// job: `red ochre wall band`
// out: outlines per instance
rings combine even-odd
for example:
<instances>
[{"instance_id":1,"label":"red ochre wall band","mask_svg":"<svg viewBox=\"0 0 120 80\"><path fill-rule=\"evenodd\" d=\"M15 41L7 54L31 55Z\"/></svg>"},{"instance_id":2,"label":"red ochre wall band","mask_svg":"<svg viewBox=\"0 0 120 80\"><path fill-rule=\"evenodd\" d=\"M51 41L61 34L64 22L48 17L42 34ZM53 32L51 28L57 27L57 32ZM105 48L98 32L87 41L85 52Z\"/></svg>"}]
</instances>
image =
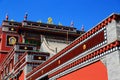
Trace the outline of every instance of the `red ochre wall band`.
<instances>
[{"instance_id":1,"label":"red ochre wall band","mask_svg":"<svg viewBox=\"0 0 120 80\"><path fill-rule=\"evenodd\" d=\"M100 61L99 61L97 62L96 62L90 65L83 68L81 68L75 71L61 77L55 80L108 80L107 74L107 70L105 65Z\"/></svg>"},{"instance_id":2,"label":"red ochre wall band","mask_svg":"<svg viewBox=\"0 0 120 80\"><path fill-rule=\"evenodd\" d=\"M71 51L60 58L49 65L42 69L42 71L38 71L40 72L36 73L40 75L33 75L32 78L34 79L44 74L45 73L46 73L57 67L62 64L71 59L75 57L89 49L92 48L97 45L105 41L104 36L105 38L104 34L104 30L102 30L102 31L92 37L85 42L81 44L77 47Z\"/></svg>"},{"instance_id":3,"label":"red ochre wall band","mask_svg":"<svg viewBox=\"0 0 120 80\"><path fill-rule=\"evenodd\" d=\"M61 64L75 57L89 49L92 48L97 45L104 41L104 31L103 31L99 33L98 34L91 38L87 41L83 43L79 46L71 51L67 54L60 58L59 60L61 60ZM85 49L84 47L85 45Z\"/></svg>"},{"instance_id":4,"label":"red ochre wall band","mask_svg":"<svg viewBox=\"0 0 120 80\"><path fill-rule=\"evenodd\" d=\"M24 75L25 75L24 71L21 71L18 77L18 80L24 80L25 79Z\"/></svg>"},{"instance_id":5,"label":"red ochre wall band","mask_svg":"<svg viewBox=\"0 0 120 80\"><path fill-rule=\"evenodd\" d=\"M118 41L116 41L102 48L97 50L94 52L89 54L84 57L79 59L80 60L77 60L74 62L70 64L55 72L50 74L49 77L49 78L53 77L53 76L58 74L64 71L73 67L86 61L90 59L103 53L106 51L107 51L115 47L120 46L120 42Z\"/></svg>"}]
</instances>

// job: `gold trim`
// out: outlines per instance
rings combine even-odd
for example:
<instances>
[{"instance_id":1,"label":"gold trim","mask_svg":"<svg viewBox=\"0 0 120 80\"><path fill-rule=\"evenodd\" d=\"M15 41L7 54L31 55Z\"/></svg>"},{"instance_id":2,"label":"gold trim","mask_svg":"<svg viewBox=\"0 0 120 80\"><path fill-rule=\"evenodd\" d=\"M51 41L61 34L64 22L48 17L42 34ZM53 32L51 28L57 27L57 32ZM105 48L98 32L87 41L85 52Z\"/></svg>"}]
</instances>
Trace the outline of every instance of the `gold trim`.
<instances>
[{"instance_id":1,"label":"gold trim","mask_svg":"<svg viewBox=\"0 0 120 80\"><path fill-rule=\"evenodd\" d=\"M41 60L43 58L39 56L38 59Z\"/></svg>"},{"instance_id":2,"label":"gold trim","mask_svg":"<svg viewBox=\"0 0 120 80\"><path fill-rule=\"evenodd\" d=\"M86 49L86 45L84 43L83 48L84 49Z\"/></svg>"},{"instance_id":3,"label":"gold trim","mask_svg":"<svg viewBox=\"0 0 120 80\"><path fill-rule=\"evenodd\" d=\"M27 47L24 47L25 50L27 50Z\"/></svg>"},{"instance_id":4,"label":"gold trim","mask_svg":"<svg viewBox=\"0 0 120 80\"><path fill-rule=\"evenodd\" d=\"M62 61L58 60L58 64L62 63L60 62Z\"/></svg>"},{"instance_id":5,"label":"gold trim","mask_svg":"<svg viewBox=\"0 0 120 80\"><path fill-rule=\"evenodd\" d=\"M44 71L42 69L41 73L43 74Z\"/></svg>"},{"instance_id":6,"label":"gold trim","mask_svg":"<svg viewBox=\"0 0 120 80\"><path fill-rule=\"evenodd\" d=\"M11 31L14 31L14 28L11 28Z\"/></svg>"}]
</instances>

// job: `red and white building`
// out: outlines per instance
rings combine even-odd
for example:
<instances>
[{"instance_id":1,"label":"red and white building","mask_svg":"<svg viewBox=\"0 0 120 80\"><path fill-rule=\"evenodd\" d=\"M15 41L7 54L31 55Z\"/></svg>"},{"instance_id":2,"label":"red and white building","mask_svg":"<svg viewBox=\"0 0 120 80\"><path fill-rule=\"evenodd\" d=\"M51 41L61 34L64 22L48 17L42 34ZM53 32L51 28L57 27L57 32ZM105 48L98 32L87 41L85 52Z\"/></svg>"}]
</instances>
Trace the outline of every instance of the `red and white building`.
<instances>
[{"instance_id":1,"label":"red and white building","mask_svg":"<svg viewBox=\"0 0 120 80\"><path fill-rule=\"evenodd\" d=\"M79 31L75 29L77 28L59 25L47 24L44 23L27 21L26 19L22 22L21 23L12 21L8 21L8 19L4 20L0 29L0 80L74 80L119 80L120 78L120 24L120 14L112 14L106 18L91 29L88 31L84 33L84 31Z\"/></svg>"}]
</instances>

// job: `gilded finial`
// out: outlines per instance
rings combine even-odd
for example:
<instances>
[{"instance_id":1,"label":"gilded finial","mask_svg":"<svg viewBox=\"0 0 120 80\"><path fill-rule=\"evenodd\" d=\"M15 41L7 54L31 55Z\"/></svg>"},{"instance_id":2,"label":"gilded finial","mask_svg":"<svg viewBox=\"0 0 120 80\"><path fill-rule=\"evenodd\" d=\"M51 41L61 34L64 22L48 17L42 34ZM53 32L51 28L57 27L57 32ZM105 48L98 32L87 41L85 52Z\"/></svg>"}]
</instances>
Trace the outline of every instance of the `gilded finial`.
<instances>
[{"instance_id":1,"label":"gilded finial","mask_svg":"<svg viewBox=\"0 0 120 80\"><path fill-rule=\"evenodd\" d=\"M48 23L49 24L53 24L51 16L50 18L49 16L47 24Z\"/></svg>"}]
</instances>

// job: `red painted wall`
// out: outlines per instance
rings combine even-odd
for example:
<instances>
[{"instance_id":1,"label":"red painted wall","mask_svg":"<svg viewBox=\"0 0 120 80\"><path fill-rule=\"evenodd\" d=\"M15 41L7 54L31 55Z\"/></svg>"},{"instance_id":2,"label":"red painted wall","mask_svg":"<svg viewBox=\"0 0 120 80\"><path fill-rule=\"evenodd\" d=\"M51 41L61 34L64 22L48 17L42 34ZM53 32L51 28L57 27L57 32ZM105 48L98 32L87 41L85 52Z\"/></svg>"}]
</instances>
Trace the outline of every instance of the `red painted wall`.
<instances>
[{"instance_id":1,"label":"red painted wall","mask_svg":"<svg viewBox=\"0 0 120 80\"><path fill-rule=\"evenodd\" d=\"M73 72L62 77L56 80L108 80L107 74L107 70L104 64L100 61L97 62L85 67Z\"/></svg>"},{"instance_id":2,"label":"red painted wall","mask_svg":"<svg viewBox=\"0 0 120 80\"><path fill-rule=\"evenodd\" d=\"M18 79L19 80L26 80L24 79L25 77L24 78L25 75L23 70L21 74Z\"/></svg>"},{"instance_id":3,"label":"red painted wall","mask_svg":"<svg viewBox=\"0 0 120 80\"><path fill-rule=\"evenodd\" d=\"M11 33L6 33L4 32L1 36L2 41L1 39L1 46L0 44L1 48L0 49L4 51L5 49L5 51L9 51L12 47L13 46L7 46L7 35L11 36L15 36L18 37L18 42L21 43L22 41L22 37L17 34L11 34L13 33L9 34Z\"/></svg>"},{"instance_id":4,"label":"red painted wall","mask_svg":"<svg viewBox=\"0 0 120 80\"><path fill-rule=\"evenodd\" d=\"M8 51L12 48L9 46L10 47L6 46L7 42L6 44L7 40L6 37L6 33L3 33L2 36L1 47L2 45L1 50L5 51L3 50Z\"/></svg>"},{"instance_id":5,"label":"red painted wall","mask_svg":"<svg viewBox=\"0 0 120 80\"><path fill-rule=\"evenodd\" d=\"M6 56L6 54L2 53L4 54L0 53L0 65Z\"/></svg>"}]
</instances>

